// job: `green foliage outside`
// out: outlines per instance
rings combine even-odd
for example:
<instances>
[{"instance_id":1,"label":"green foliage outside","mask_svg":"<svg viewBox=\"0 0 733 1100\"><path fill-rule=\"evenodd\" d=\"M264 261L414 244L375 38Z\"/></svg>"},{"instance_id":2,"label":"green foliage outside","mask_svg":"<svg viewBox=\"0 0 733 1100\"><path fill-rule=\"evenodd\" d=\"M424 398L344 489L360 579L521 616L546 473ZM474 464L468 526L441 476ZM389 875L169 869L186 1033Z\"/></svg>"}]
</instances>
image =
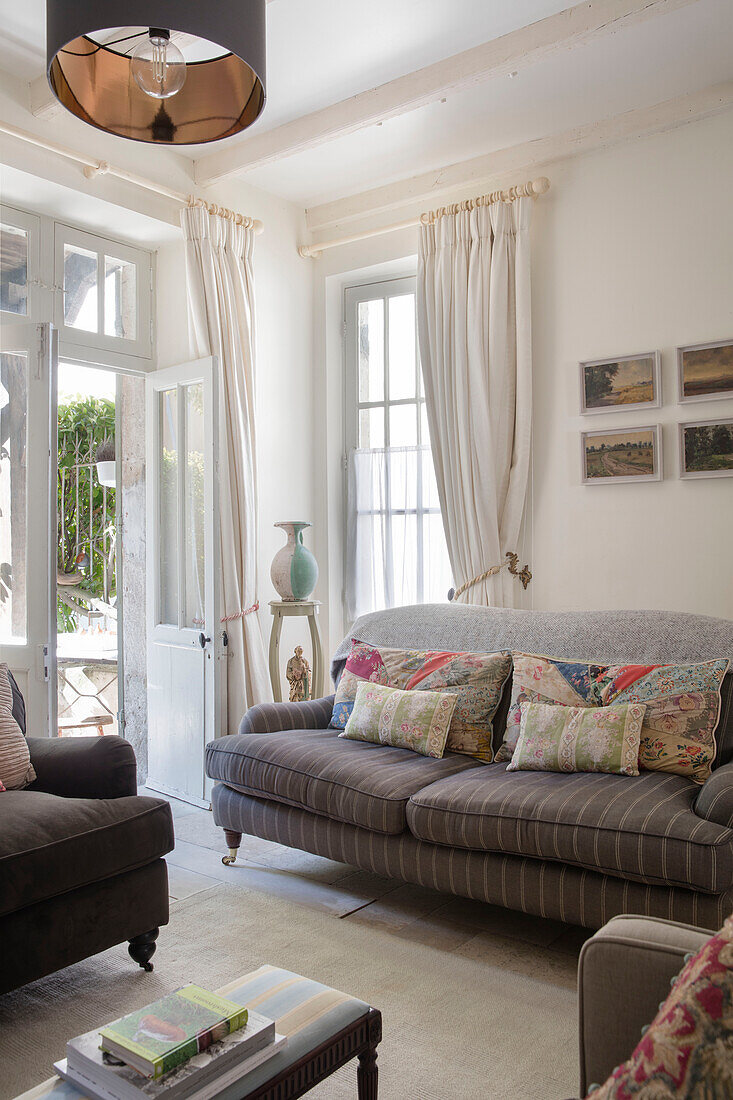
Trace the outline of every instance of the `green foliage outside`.
<instances>
[{"instance_id":1,"label":"green foliage outside","mask_svg":"<svg viewBox=\"0 0 733 1100\"><path fill-rule=\"evenodd\" d=\"M72 574L79 572L83 575L77 587L95 598L111 600L115 594L114 546L115 526L115 489L101 487L94 465L89 477L89 463L94 463L97 446L106 438L113 438L115 430L115 405L111 400L91 396L72 400L58 406L58 527L57 560L59 573ZM69 607L57 598L57 627L59 632L74 632L78 627L76 616ZM103 548L105 531L107 548L107 590L105 594L105 557ZM80 466L77 491L76 466ZM90 549L90 514L91 518L91 554Z\"/></svg>"}]
</instances>

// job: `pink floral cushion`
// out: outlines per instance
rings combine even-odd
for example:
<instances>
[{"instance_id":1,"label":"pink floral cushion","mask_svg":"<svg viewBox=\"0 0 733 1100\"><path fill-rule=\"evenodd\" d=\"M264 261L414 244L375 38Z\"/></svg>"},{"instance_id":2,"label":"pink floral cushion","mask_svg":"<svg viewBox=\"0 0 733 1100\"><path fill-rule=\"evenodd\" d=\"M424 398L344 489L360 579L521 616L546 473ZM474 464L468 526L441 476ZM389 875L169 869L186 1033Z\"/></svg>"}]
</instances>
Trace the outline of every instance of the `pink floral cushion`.
<instances>
[{"instance_id":1,"label":"pink floral cushion","mask_svg":"<svg viewBox=\"0 0 733 1100\"><path fill-rule=\"evenodd\" d=\"M684 966L669 995L627 1062L617 1068L600 1088L592 1089L588 1096L592 1100L720 1100L733 1096L733 915L720 930Z\"/></svg>"}]
</instances>

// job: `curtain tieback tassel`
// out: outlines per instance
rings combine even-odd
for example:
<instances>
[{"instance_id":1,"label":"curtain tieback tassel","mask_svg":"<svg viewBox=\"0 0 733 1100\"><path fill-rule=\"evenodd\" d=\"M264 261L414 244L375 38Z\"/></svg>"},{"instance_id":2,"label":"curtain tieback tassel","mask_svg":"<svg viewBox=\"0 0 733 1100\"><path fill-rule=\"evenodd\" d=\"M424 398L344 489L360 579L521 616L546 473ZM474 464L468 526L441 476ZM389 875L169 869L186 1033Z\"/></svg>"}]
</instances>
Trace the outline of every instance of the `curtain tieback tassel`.
<instances>
[{"instance_id":1,"label":"curtain tieback tassel","mask_svg":"<svg viewBox=\"0 0 733 1100\"><path fill-rule=\"evenodd\" d=\"M456 589L450 589L448 596L449 601L453 602L468 589L497 574L504 568L508 567L510 573L519 578L525 591L532 578L532 574L527 564L521 570L517 568L519 559L516 553L507 550L506 555L507 561L493 566L464 583Z\"/></svg>"},{"instance_id":2,"label":"curtain tieback tassel","mask_svg":"<svg viewBox=\"0 0 733 1100\"><path fill-rule=\"evenodd\" d=\"M220 621L224 623L230 622L239 619L243 618L259 610L259 603L257 600L253 605L246 609L241 610L228 616L222 617Z\"/></svg>"}]
</instances>

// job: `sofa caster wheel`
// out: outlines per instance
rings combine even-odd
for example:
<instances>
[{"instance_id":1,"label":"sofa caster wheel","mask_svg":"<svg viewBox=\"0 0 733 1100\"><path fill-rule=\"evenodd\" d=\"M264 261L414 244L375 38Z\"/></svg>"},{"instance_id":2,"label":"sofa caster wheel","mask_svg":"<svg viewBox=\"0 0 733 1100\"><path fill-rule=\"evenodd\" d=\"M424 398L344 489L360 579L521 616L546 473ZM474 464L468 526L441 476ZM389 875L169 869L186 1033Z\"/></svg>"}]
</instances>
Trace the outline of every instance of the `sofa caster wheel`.
<instances>
[{"instance_id":1,"label":"sofa caster wheel","mask_svg":"<svg viewBox=\"0 0 733 1100\"><path fill-rule=\"evenodd\" d=\"M128 951L133 960L146 972L153 972L154 966L150 960L156 949L156 942L160 929L156 928L148 932L129 940Z\"/></svg>"},{"instance_id":2,"label":"sofa caster wheel","mask_svg":"<svg viewBox=\"0 0 733 1100\"><path fill-rule=\"evenodd\" d=\"M222 864L226 866L231 866L236 862L238 849L241 843L243 833L228 829L224 829L225 840L228 847L228 855L222 857Z\"/></svg>"}]
</instances>

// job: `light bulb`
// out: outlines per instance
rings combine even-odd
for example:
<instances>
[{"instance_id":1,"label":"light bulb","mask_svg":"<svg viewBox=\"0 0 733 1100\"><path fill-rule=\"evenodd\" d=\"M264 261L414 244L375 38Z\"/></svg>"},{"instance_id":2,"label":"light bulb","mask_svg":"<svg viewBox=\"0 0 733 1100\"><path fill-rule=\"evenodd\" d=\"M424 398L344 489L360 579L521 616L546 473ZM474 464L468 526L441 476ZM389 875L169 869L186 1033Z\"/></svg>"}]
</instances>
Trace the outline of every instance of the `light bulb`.
<instances>
[{"instance_id":1,"label":"light bulb","mask_svg":"<svg viewBox=\"0 0 733 1100\"><path fill-rule=\"evenodd\" d=\"M182 53L170 40L170 30L150 28L148 37L135 48L131 55L131 68L135 81L144 93L156 99L167 99L181 90L186 78L186 64Z\"/></svg>"}]
</instances>

